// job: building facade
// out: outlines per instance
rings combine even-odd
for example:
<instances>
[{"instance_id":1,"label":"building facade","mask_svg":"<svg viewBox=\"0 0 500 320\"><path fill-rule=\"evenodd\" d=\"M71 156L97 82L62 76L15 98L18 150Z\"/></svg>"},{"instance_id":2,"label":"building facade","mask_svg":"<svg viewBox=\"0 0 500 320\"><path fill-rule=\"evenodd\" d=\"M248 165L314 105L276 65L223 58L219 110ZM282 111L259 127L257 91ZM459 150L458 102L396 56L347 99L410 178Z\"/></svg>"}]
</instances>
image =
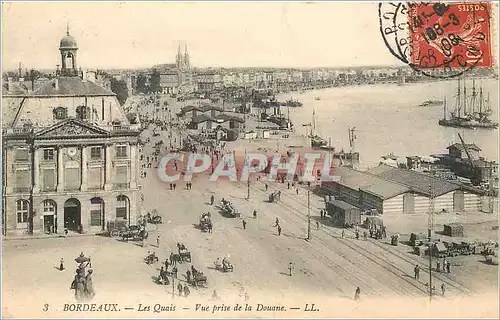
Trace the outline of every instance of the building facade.
<instances>
[{"instance_id":1,"label":"building facade","mask_svg":"<svg viewBox=\"0 0 500 320\"><path fill-rule=\"evenodd\" d=\"M114 93L80 77L76 64L77 42L67 31L67 35L60 41L61 65L58 76L32 92L22 95L3 95L3 104L8 107L3 109L3 142L4 200L3 217L4 234L35 233L63 233L65 229L74 230L82 228L84 232L98 232L106 229L106 221L122 219L134 225L140 212L139 169L138 139L140 124L129 122Z\"/></svg>"}]
</instances>

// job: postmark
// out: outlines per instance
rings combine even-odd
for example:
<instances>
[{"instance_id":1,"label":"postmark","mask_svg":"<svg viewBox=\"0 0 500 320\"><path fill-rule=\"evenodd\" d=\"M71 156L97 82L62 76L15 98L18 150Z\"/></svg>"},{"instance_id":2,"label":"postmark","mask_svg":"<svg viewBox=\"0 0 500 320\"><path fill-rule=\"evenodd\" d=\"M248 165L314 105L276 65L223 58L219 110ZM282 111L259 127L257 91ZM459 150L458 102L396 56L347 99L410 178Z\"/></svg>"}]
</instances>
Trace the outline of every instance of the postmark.
<instances>
[{"instance_id":1,"label":"postmark","mask_svg":"<svg viewBox=\"0 0 500 320\"><path fill-rule=\"evenodd\" d=\"M488 68L492 66L490 27L490 4L477 2L473 3L431 3L379 3L379 12L380 30L384 40L391 54L417 71L431 77L446 78L458 76L474 68Z\"/></svg>"}]
</instances>

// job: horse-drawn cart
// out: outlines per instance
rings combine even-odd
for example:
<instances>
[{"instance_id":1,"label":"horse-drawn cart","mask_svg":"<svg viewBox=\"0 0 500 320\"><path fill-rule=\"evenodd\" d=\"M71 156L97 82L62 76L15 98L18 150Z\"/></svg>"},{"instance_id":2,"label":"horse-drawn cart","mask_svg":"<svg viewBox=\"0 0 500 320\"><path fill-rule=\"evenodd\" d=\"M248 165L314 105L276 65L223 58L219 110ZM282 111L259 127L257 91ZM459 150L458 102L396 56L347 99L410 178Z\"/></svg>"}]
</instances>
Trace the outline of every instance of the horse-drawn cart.
<instances>
[{"instance_id":1,"label":"horse-drawn cart","mask_svg":"<svg viewBox=\"0 0 500 320\"><path fill-rule=\"evenodd\" d=\"M120 236L120 233L127 230L128 225L128 221L124 219L114 219L116 220L111 220L107 222L107 229L109 236L113 237L117 237Z\"/></svg>"},{"instance_id":2,"label":"horse-drawn cart","mask_svg":"<svg viewBox=\"0 0 500 320\"><path fill-rule=\"evenodd\" d=\"M210 213L203 213L199 221L199 226L202 231L205 232L209 231L212 225L211 217Z\"/></svg>"},{"instance_id":3,"label":"horse-drawn cart","mask_svg":"<svg viewBox=\"0 0 500 320\"><path fill-rule=\"evenodd\" d=\"M281 191L276 191L272 192L269 196L269 201L270 203L277 202L278 202L279 199L280 201L281 195Z\"/></svg>"},{"instance_id":4,"label":"horse-drawn cart","mask_svg":"<svg viewBox=\"0 0 500 320\"><path fill-rule=\"evenodd\" d=\"M192 279L192 283L195 287L202 286L206 286L207 282L207 277L202 273L204 272L197 271L192 265L191 269Z\"/></svg>"},{"instance_id":5,"label":"horse-drawn cart","mask_svg":"<svg viewBox=\"0 0 500 320\"><path fill-rule=\"evenodd\" d=\"M223 199L221 202L221 211L224 215L228 215L232 217L240 217L240 214L233 205L232 203Z\"/></svg>"},{"instance_id":6,"label":"horse-drawn cart","mask_svg":"<svg viewBox=\"0 0 500 320\"><path fill-rule=\"evenodd\" d=\"M192 261L191 256L191 254L187 249L184 244L180 243L177 243L178 251L178 262L186 262L190 263Z\"/></svg>"}]
</instances>

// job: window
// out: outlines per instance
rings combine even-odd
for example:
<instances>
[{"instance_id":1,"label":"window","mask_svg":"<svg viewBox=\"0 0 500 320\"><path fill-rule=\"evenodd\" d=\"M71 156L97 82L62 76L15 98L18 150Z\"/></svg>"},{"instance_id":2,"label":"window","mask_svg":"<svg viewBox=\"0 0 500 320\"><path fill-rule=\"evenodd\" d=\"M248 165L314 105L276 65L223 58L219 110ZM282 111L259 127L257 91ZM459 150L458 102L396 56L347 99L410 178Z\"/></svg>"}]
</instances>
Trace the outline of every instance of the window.
<instances>
[{"instance_id":1,"label":"window","mask_svg":"<svg viewBox=\"0 0 500 320\"><path fill-rule=\"evenodd\" d=\"M16 209L17 215L17 223L19 224L23 224L28 222L29 202L26 200L18 200L17 203L17 211Z\"/></svg>"},{"instance_id":2,"label":"window","mask_svg":"<svg viewBox=\"0 0 500 320\"><path fill-rule=\"evenodd\" d=\"M102 150L100 146L95 146L97 147L92 147L90 148L91 154L91 160L101 160L102 156Z\"/></svg>"},{"instance_id":3,"label":"window","mask_svg":"<svg viewBox=\"0 0 500 320\"><path fill-rule=\"evenodd\" d=\"M90 226L101 226L102 224L102 218L104 214L104 203L102 199L100 198L92 198L91 201L90 213L91 219Z\"/></svg>"},{"instance_id":4,"label":"window","mask_svg":"<svg viewBox=\"0 0 500 320\"><path fill-rule=\"evenodd\" d=\"M116 146L116 157L119 158L126 158L127 156L127 146L125 145L120 145Z\"/></svg>"},{"instance_id":5,"label":"window","mask_svg":"<svg viewBox=\"0 0 500 320\"><path fill-rule=\"evenodd\" d=\"M102 168L100 167L95 168L91 167L93 168L89 168L89 172L88 187L91 189L98 189L102 188Z\"/></svg>"},{"instance_id":6,"label":"window","mask_svg":"<svg viewBox=\"0 0 500 320\"><path fill-rule=\"evenodd\" d=\"M86 107L84 106L78 106L76 109L76 114L78 119L81 120L86 120L88 115L87 116L88 111Z\"/></svg>"},{"instance_id":7,"label":"window","mask_svg":"<svg viewBox=\"0 0 500 320\"><path fill-rule=\"evenodd\" d=\"M44 200L43 202L43 206L44 214L53 215L55 212L55 204L53 200Z\"/></svg>"},{"instance_id":8,"label":"window","mask_svg":"<svg viewBox=\"0 0 500 320\"><path fill-rule=\"evenodd\" d=\"M127 219L128 213L129 200L126 196L122 195L121 195L117 197L116 202L116 218L119 219Z\"/></svg>"},{"instance_id":9,"label":"window","mask_svg":"<svg viewBox=\"0 0 500 320\"><path fill-rule=\"evenodd\" d=\"M56 189L56 176L55 169L45 169L41 172L43 172L42 176L43 180L43 190L46 191L52 191Z\"/></svg>"},{"instance_id":10,"label":"window","mask_svg":"<svg viewBox=\"0 0 500 320\"><path fill-rule=\"evenodd\" d=\"M30 180L31 182L30 175L30 171L26 169L24 170L20 169L22 170L16 170L16 184L15 188L17 192L29 191L30 187Z\"/></svg>"},{"instance_id":11,"label":"window","mask_svg":"<svg viewBox=\"0 0 500 320\"><path fill-rule=\"evenodd\" d=\"M53 115L54 119L58 120L62 120L67 118L67 108L62 107L58 107L53 110Z\"/></svg>"},{"instance_id":12,"label":"window","mask_svg":"<svg viewBox=\"0 0 500 320\"><path fill-rule=\"evenodd\" d=\"M115 171L115 183L118 185L124 185L128 183L128 166L116 166Z\"/></svg>"},{"instance_id":13,"label":"window","mask_svg":"<svg viewBox=\"0 0 500 320\"><path fill-rule=\"evenodd\" d=\"M54 149L52 148L46 148L42 151L44 151L43 155L43 159L46 160L54 160Z\"/></svg>"},{"instance_id":14,"label":"window","mask_svg":"<svg viewBox=\"0 0 500 320\"><path fill-rule=\"evenodd\" d=\"M65 190L77 190L79 189L81 184L80 173L80 168L66 168L64 173L64 177L65 179L64 184Z\"/></svg>"},{"instance_id":15,"label":"window","mask_svg":"<svg viewBox=\"0 0 500 320\"><path fill-rule=\"evenodd\" d=\"M29 153L27 148L17 148L16 151L15 156L15 160L18 161L27 161L29 157Z\"/></svg>"}]
</instances>

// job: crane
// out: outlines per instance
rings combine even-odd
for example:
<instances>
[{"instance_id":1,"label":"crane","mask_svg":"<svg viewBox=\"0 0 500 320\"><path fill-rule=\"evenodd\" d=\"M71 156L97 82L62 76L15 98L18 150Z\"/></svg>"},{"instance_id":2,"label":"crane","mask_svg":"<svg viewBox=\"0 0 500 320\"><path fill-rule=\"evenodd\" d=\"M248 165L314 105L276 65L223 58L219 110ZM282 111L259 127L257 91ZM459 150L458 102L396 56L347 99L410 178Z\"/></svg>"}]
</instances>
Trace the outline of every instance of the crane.
<instances>
[{"instance_id":1,"label":"crane","mask_svg":"<svg viewBox=\"0 0 500 320\"><path fill-rule=\"evenodd\" d=\"M460 133L458 133L459 138L468 158L468 160L470 168L470 174L471 172L470 178L472 185L479 185L482 181L482 176L480 168L476 167L474 164L472 156L470 153L466 144Z\"/></svg>"}]
</instances>

